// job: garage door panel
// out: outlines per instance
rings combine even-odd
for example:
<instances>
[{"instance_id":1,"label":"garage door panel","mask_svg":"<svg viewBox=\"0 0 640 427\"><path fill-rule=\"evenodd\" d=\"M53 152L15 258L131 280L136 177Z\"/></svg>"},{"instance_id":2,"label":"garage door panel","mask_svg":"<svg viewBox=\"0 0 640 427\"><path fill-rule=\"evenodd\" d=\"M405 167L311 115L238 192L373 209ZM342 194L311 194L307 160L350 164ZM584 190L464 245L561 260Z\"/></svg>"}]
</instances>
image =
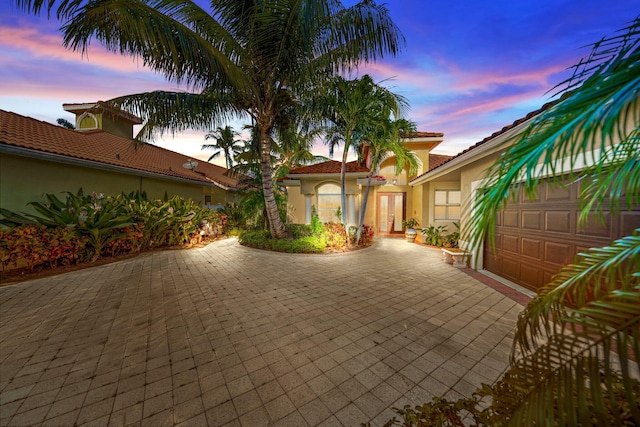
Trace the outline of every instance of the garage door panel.
<instances>
[{"instance_id":1,"label":"garage door panel","mask_svg":"<svg viewBox=\"0 0 640 427\"><path fill-rule=\"evenodd\" d=\"M524 238L524 236L521 240L521 255L525 256L534 260L541 261L543 252L542 251L542 241L539 239Z\"/></svg>"},{"instance_id":2,"label":"garage door panel","mask_svg":"<svg viewBox=\"0 0 640 427\"><path fill-rule=\"evenodd\" d=\"M603 212L602 216L595 213L589 214L584 224L577 227L577 234L587 236L607 237L611 235L612 223L611 214L608 212ZM578 222L579 212L575 212L576 217L575 220L576 224L580 224Z\"/></svg>"},{"instance_id":3,"label":"garage door panel","mask_svg":"<svg viewBox=\"0 0 640 427\"><path fill-rule=\"evenodd\" d=\"M512 227L516 228L519 227L519 212L514 210L508 210L503 212L503 223L502 225L506 227Z\"/></svg>"},{"instance_id":4,"label":"garage door panel","mask_svg":"<svg viewBox=\"0 0 640 427\"><path fill-rule=\"evenodd\" d=\"M545 214L545 231L551 232L570 233L571 231L571 211L546 211Z\"/></svg>"},{"instance_id":5,"label":"garage door panel","mask_svg":"<svg viewBox=\"0 0 640 427\"><path fill-rule=\"evenodd\" d=\"M520 264L518 261L508 258L502 258L502 269L504 277L515 282L519 281L520 277L519 271Z\"/></svg>"},{"instance_id":6,"label":"garage door panel","mask_svg":"<svg viewBox=\"0 0 640 427\"><path fill-rule=\"evenodd\" d=\"M620 227L621 231L620 235L624 236L631 235L634 230L640 228L640 212L623 212L620 217Z\"/></svg>"},{"instance_id":7,"label":"garage door panel","mask_svg":"<svg viewBox=\"0 0 640 427\"><path fill-rule=\"evenodd\" d=\"M534 211L522 211L522 228L528 230L533 230L537 231L541 230L542 220L542 212L538 210Z\"/></svg>"},{"instance_id":8,"label":"garage door panel","mask_svg":"<svg viewBox=\"0 0 640 427\"><path fill-rule=\"evenodd\" d=\"M546 196L545 201L567 201L571 200L571 191L570 187L565 188L549 183L546 186Z\"/></svg>"},{"instance_id":9,"label":"garage door panel","mask_svg":"<svg viewBox=\"0 0 640 427\"><path fill-rule=\"evenodd\" d=\"M540 276L542 272L534 266L529 265L525 264L521 264L520 269L520 281L525 284L528 288L533 288L537 287L537 285L541 280Z\"/></svg>"},{"instance_id":10,"label":"garage door panel","mask_svg":"<svg viewBox=\"0 0 640 427\"><path fill-rule=\"evenodd\" d=\"M530 289L534 289L538 288L538 289L545 284L550 283L552 278L557 272L558 271L553 271L553 272L546 270L541 272L542 279L536 287L530 287Z\"/></svg>"},{"instance_id":11,"label":"garage door panel","mask_svg":"<svg viewBox=\"0 0 640 427\"><path fill-rule=\"evenodd\" d=\"M484 268L490 271L502 271L502 257L495 256L490 249L485 249L484 258Z\"/></svg>"},{"instance_id":12,"label":"garage door panel","mask_svg":"<svg viewBox=\"0 0 640 427\"><path fill-rule=\"evenodd\" d=\"M526 204L530 204L539 203L542 199L541 195L539 191L532 195L528 195L525 189L523 188L522 187L519 195L520 197L519 201L522 203Z\"/></svg>"},{"instance_id":13,"label":"garage door panel","mask_svg":"<svg viewBox=\"0 0 640 427\"><path fill-rule=\"evenodd\" d=\"M565 265L573 261L574 255L575 250L573 245L565 243L549 242L545 242L544 257L545 262L554 264L560 266Z\"/></svg>"},{"instance_id":14,"label":"garage door panel","mask_svg":"<svg viewBox=\"0 0 640 427\"><path fill-rule=\"evenodd\" d=\"M511 235L502 235L502 245L501 250L514 254L519 254L519 237Z\"/></svg>"}]
</instances>

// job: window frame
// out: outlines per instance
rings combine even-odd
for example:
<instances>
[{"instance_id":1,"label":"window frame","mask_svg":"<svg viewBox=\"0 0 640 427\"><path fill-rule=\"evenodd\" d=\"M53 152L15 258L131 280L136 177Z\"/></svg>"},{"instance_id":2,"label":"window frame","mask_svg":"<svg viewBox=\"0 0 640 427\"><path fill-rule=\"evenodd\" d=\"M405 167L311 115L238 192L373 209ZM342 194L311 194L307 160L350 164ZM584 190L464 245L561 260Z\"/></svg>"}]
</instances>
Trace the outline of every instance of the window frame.
<instances>
[{"instance_id":1,"label":"window frame","mask_svg":"<svg viewBox=\"0 0 640 427\"><path fill-rule=\"evenodd\" d=\"M333 182L324 182L316 187L316 212L320 221L324 223L322 214L326 214L331 213L330 217L331 221L326 222L336 222L337 218L335 217L335 213L339 207L341 209L341 193L340 186ZM338 198L338 206L334 208L326 209L328 208L320 208L321 205L320 200L321 197L335 197L336 195ZM328 185L338 186L338 193L321 193L321 188Z\"/></svg>"},{"instance_id":2,"label":"window frame","mask_svg":"<svg viewBox=\"0 0 640 427\"><path fill-rule=\"evenodd\" d=\"M461 216L461 189L434 189L434 221L447 222L452 222L459 221ZM445 204L437 203L437 192L445 192ZM450 193L457 192L458 194L458 203L450 203ZM450 207L458 207L458 218L451 218ZM444 207L444 211L445 213L444 218L438 217L437 208L440 207Z\"/></svg>"}]
</instances>

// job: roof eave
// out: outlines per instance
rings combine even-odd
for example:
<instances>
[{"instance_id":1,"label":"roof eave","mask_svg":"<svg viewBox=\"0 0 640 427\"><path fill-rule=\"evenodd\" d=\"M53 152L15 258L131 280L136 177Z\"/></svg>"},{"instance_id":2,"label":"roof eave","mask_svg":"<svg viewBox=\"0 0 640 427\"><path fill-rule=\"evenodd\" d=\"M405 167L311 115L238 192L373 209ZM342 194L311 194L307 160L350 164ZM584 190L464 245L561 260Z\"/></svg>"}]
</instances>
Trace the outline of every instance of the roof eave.
<instances>
[{"instance_id":1,"label":"roof eave","mask_svg":"<svg viewBox=\"0 0 640 427\"><path fill-rule=\"evenodd\" d=\"M51 153L13 146L0 141L0 153L4 153L60 163L86 167L95 169L133 174L139 176L144 176L186 183L208 186L215 186L226 189L226 187L214 181L207 177L207 181L191 179L158 173L120 166L82 159Z\"/></svg>"},{"instance_id":2,"label":"roof eave","mask_svg":"<svg viewBox=\"0 0 640 427\"><path fill-rule=\"evenodd\" d=\"M299 174L292 174L287 177L291 179L306 178L338 178L341 176L340 172L335 173L321 173ZM369 176L369 172L347 172L346 175L347 178L361 178Z\"/></svg>"},{"instance_id":3,"label":"roof eave","mask_svg":"<svg viewBox=\"0 0 640 427\"><path fill-rule=\"evenodd\" d=\"M443 164L431 170L409 182L410 186L419 185L430 181L469 164L474 161L492 154L504 148L502 144L514 138L524 131L536 117L532 117L490 140L485 143L480 145L457 157L455 157Z\"/></svg>"}]
</instances>

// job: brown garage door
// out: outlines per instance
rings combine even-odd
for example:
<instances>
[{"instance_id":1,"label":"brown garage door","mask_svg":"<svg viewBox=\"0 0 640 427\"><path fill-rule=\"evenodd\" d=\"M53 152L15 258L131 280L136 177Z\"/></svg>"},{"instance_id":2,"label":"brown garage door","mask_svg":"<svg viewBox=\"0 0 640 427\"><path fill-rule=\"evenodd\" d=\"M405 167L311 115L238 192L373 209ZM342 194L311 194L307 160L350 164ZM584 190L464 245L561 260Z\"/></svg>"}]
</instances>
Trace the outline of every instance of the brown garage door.
<instances>
[{"instance_id":1,"label":"brown garage door","mask_svg":"<svg viewBox=\"0 0 640 427\"><path fill-rule=\"evenodd\" d=\"M631 234L632 230L640 227L640 209L614 216L605 211L602 223L595 214L582 228L578 228L578 203L579 185L575 183L565 188L554 187L548 183L543 183L536 200L529 200L522 189L515 201L508 204L506 209L498 214L496 224L496 247L494 252L486 241L484 249L484 268L489 271L534 291L546 283L561 267L574 261L576 254L588 248L605 246L617 238Z\"/></svg>"}]
</instances>

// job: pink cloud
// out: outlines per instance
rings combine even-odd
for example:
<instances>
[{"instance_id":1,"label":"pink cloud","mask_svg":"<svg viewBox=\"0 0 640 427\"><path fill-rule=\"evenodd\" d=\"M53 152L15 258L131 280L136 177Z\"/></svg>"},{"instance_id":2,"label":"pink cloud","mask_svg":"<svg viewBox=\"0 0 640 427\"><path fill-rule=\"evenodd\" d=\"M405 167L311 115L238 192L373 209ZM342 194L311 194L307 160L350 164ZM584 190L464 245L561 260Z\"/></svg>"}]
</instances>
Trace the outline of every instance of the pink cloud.
<instances>
[{"instance_id":1,"label":"pink cloud","mask_svg":"<svg viewBox=\"0 0 640 427\"><path fill-rule=\"evenodd\" d=\"M396 85L411 88L419 88L429 91L424 95L434 95L456 91L462 93L478 91L486 91L497 85L509 85L526 86L533 85L544 88L549 88L549 77L566 69L562 66L550 66L539 69L531 69L519 72L506 67L498 72L493 71L461 70L453 63L439 60L440 70L424 69L413 67L405 67L390 63L380 63L370 64L362 68L362 74L366 73L374 75L380 79L393 78L384 84L388 87Z\"/></svg>"},{"instance_id":2,"label":"pink cloud","mask_svg":"<svg viewBox=\"0 0 640 427\"><path fill-rule=\"evenodd\" d=\"M47 58L68 62L89 64L109 70L121 72L152 72L140 62L130 57L125 57L108 51L97 43L92 44L87 53L83 54L79 52L66 49L63 44L61 35L44 33L33 27L19 27L0 25L0 44L4 49L19 50L22 54L27 53L32 57L25 60L28 61L32 59Z\"/></svg>"}]
</instances>

